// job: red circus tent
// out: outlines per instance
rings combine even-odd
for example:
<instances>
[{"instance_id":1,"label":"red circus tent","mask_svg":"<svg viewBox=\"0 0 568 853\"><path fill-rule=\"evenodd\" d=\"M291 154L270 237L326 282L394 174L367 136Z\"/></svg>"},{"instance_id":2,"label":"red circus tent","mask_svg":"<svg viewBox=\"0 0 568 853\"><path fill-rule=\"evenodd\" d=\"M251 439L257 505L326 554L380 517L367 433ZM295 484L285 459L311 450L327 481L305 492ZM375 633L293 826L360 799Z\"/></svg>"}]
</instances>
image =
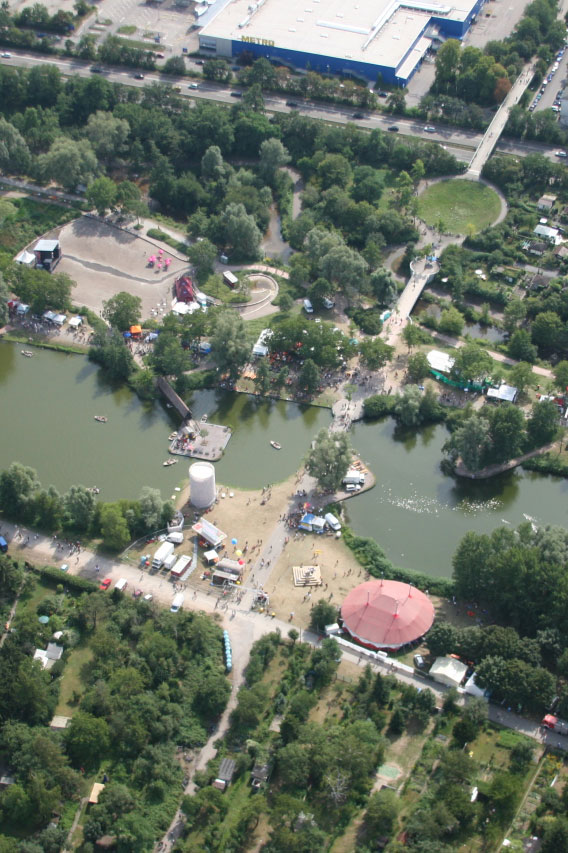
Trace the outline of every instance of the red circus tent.
<instances>
[{"instance_id":1,"label":"red circus tent","mask_svg":"<svg viewBox=\"0 0 568 853\"><path fill-rule=\"evenodd\" d=\"M191 278L187 275L183 275L175 281L175 290L177 301L186 302L191 302L195 300L195 295L194 286Z\"/></svg>"},{"instance_id":2,"label":"red circus tent","mask_svg":"<svg viewBox=\"0 0 568 853\"><path fill-rule=\"evenodd\" d=\"M429 630L434 620L434 608L428 597L410 584L388 580L372 580L359 585L348 594L341 608L341 613L344 627L352 637L368 647L376 649L396 649L417 639Z\"/></svg>"}]
</instances>

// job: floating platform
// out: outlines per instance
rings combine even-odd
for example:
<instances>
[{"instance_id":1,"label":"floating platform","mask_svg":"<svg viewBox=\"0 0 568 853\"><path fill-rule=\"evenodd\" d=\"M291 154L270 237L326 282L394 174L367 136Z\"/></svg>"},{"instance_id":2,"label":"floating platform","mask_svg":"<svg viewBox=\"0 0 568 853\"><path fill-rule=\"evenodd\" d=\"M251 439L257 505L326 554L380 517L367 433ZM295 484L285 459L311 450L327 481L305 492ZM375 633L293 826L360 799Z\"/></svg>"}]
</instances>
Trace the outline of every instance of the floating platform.
<instances>
[{"instance_id":1,"label":"floating platform","mask_svg":"<svg viewBox=\"0 0 568 853\"><path fill-rule=\"evenodd\" d=\"M170 442L169 454L210 461L217 461L221 458L233 432L230 427L215 424L205 421L196 422L192 420L189 424L181 428L175 438Z\"/></svg>"}]
</instances>

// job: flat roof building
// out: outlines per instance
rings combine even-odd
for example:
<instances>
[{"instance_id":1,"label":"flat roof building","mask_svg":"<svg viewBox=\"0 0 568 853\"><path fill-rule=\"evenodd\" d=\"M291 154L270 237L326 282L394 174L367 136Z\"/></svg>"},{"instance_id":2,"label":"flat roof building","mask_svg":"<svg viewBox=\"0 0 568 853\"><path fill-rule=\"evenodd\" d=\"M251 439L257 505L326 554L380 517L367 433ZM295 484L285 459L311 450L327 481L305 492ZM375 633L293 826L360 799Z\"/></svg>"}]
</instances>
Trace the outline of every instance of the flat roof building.
<instances>
[{"instance_id":1,"label":"flat roof building","mask_svg":"<svg viewBox=\"0 0 568 853\"><path fill-rule=\"evenodd\" d=\"M439 41L447 37L462 38L484 4L484 0L363 0L291 0L284 4L276 0L233 0L229 2L217 1L204 17L204 25L199 37L200 50L221 57L234 58L245 51L294 68L356 76L375 81L380 72L385 83L405 86L415 72L435 38Z\"/></svg>"}]
</instances>

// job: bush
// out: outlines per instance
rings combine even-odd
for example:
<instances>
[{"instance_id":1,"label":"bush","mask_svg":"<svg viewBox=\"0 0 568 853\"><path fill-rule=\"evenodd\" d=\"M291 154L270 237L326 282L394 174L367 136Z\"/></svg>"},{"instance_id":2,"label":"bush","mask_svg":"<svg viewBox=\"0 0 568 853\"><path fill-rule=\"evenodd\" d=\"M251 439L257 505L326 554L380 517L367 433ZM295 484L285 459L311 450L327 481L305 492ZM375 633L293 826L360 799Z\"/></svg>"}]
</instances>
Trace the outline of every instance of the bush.
<instances>
[{"instance_id":1,"label":"bush","mask_svg":"<svg viewBox=\"0 0 568 853\"><path fill-rule=\"evenodd\" d=\"M373 419L380 418L393 413L396 398L389 395L376 394L369 397L364 400L363 409L365 419Z\"/></svg>"},{"instance_id":2,"label":"bush","mask_svg":"<svg viewBox=\"0 0 568 853\"><path fill-rule=\"evenodd\" d=\"M74 575L65 574L58 568L50 566L35 566L26 562L26 568L39 574L41 577L46 578L59 585L64 578L65 585L72 588L83 591L92 592L98 589L98 585L90 580Z\"/></svg>"}]
</instances>

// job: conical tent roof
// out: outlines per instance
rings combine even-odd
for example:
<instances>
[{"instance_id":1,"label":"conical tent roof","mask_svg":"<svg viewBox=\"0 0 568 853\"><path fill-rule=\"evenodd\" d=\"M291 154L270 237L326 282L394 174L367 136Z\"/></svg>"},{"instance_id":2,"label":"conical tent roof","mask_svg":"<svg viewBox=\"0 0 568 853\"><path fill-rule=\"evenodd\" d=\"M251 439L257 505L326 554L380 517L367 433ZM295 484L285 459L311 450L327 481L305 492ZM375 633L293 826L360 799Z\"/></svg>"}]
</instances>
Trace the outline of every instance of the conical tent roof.
<instances>
[{"instance_id":1,"label":"conical tent roof","mask_svg":"<svg viewBox=\"0 0 568 853\"><path fill-rule=\"evenodd\" d=\"M428 631L434 621L434 608L428 597L410 584L387 580L372 580L359 585L348 594L341 608L341 614L344 626L351 636L368 646L379 649L398 648L419 638Z\"/></svg>"}]
</instances>

